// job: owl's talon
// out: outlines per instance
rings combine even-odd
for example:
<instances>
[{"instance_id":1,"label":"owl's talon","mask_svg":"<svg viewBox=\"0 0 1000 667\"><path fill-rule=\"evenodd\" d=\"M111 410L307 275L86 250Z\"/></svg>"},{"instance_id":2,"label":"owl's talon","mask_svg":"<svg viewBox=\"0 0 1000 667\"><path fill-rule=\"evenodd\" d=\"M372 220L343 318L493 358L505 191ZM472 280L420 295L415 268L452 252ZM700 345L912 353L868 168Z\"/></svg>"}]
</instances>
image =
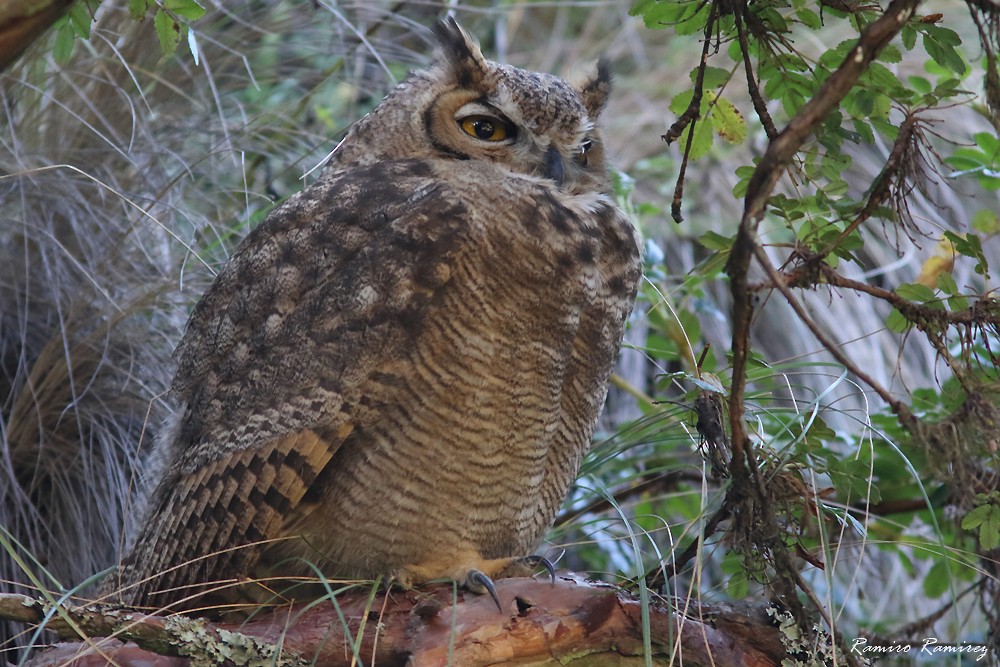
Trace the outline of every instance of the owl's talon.
<instances>
[{"instance_id":1,"label":"owl's talon","mask_svg":"<svg viewBox=\"0 0 1000 667\"><path fill-rule=\"evenodd\" d=\"M478 570L473 569L468 574L465 583L465 587L474 593L480 594L489 593L496 605L499 611L503 611L495 586L490 577Z\"/></svg>"},{"instance_id":2,"label":"owl's talon","mask_svg":"<svg viewBox=\"0 0 1000 667\"><path fill-rule=\"evenodd\" d=\"M556 573L554 565L549 559L543 556L536 555L532 555L520 559L520 562L533 568L542 567L548 572L552 584L554 585L556 581Z\"/></svg>"}]
</instances>

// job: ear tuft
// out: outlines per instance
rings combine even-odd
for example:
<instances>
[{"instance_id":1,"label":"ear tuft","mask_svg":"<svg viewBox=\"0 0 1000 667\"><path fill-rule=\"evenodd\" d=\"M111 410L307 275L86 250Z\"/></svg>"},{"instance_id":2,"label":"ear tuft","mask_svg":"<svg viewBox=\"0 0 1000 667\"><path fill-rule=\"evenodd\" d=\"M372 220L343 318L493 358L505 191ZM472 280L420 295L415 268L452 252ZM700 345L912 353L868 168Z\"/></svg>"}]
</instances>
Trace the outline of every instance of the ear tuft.
<instances>
[{"instance_id":1,"label":"ear tuft","mask_svg":"<svg viewBox=\"0 0 1000 667\"><path fill-rule=\"evenodd\" d=\"M475 87L484 77L487 70L486 61L474 39L462 28L458 25L453 17L448 16L435 24L432 29L440 43L441 59L446 68L451 71L460 85L464 87Z\"/></svg>"},{"instance_id":2,"label":"ear tuft","mask_svg":"<svg viewBox=\"0 0 1000 667\"><path fill-rule=\"evenodd\" d=\"M596 121L605 107L611 92L611 71L607 60L600 58L591 70L575 80L574 87L578 92L591 120Z\"/></svg>"}]
</instances>

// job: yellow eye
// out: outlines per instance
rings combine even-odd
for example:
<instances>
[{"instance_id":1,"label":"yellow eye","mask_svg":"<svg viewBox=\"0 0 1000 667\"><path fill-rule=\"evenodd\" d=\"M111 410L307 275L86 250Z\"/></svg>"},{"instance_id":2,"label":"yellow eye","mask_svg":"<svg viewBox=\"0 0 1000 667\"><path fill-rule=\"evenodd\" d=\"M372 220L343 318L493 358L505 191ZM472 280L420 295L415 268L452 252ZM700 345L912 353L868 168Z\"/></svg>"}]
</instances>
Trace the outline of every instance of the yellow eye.
<instances>
[{"instance_id":1,"label":"yellow eye","mask_svg":"<svg viewBox=\"0 0 1000 667\"><path fill-rule=\"evenodd\" d=\"M465 133L480 140L492 142L498 142L506 140L512 133L509 124L499 119L493 117L481 115L467 117L459 121L459 125Z\"/></svg>"}]
</instances>

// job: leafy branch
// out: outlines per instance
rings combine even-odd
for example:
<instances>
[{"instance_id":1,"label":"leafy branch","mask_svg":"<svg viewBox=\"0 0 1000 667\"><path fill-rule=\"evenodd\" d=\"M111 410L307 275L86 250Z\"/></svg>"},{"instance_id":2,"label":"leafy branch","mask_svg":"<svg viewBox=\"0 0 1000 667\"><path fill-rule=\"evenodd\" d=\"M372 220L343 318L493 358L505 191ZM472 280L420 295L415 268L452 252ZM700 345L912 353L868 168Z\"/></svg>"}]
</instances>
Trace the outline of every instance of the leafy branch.
<instances>
[{"instance_id":1,"label":"leafy branch","mask_svg":"<svg viewBox=\"0 0 1000 667\"><path fill-rule=\"evenodd\" d=\"M733 380L729 402L731 436L733 443L734 476L746 474L741 468L745 462L752 467L753 461L747 458L749 441L744 422L747 360L749 355L750 327L753 315L753 301L748 279L751 258L756 258L766 268L773 270L757 239L757 228L764 215L767 202L779 179L809 136L850 91L881 49L897 35L919 6L921 0L894 0L882 16L867 26L840 66L826 81L817 93L770 144L751 177L745 201L744 211L726 268L733 300L734 333L732 338L733 360ZM821 334L824 346L836 355L838 347ZM782 295L796 308L796 303L790 292Z\"/></svg>"}]
</instances>

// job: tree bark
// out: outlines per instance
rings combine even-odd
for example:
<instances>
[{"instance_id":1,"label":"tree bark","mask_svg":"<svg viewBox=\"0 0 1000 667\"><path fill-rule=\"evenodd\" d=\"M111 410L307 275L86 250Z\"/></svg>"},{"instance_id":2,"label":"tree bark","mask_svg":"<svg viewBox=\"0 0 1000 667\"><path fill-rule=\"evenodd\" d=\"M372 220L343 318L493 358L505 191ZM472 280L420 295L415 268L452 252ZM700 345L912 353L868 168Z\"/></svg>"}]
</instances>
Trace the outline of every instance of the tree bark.
<instances>
[{"instance_id":1,"label":"tree bark","mask_svg":"<svg viewBox=\"0 0 1000 667\"><path fill-rule=\"evenodd\" d=\"M20 620L38 622L50 615L45 627L63 637L113 637L65 643L39 654L28 663L31 667L93 667L112 663L126 667L173 667L221 664L341 667L355 664L394 667L517 665L627 666L645 664L642 606L638 598L616 586L586 581L574 574L560 574L555 583L521 577L496 582L504 611L498 611L492 600L441 584L408 591L373 592L363 586L314 605L275 608L262 617L237 624L217 623L177 616L161 617L87 605L57 611L26 598L0 600L0 616L9 616L14 608ZM761 607L717 607L659 599L650 605L649 646L655 665L682 658L686 666L775 667L786 655L779 632Z\"/></svg>"}]
</instances>

